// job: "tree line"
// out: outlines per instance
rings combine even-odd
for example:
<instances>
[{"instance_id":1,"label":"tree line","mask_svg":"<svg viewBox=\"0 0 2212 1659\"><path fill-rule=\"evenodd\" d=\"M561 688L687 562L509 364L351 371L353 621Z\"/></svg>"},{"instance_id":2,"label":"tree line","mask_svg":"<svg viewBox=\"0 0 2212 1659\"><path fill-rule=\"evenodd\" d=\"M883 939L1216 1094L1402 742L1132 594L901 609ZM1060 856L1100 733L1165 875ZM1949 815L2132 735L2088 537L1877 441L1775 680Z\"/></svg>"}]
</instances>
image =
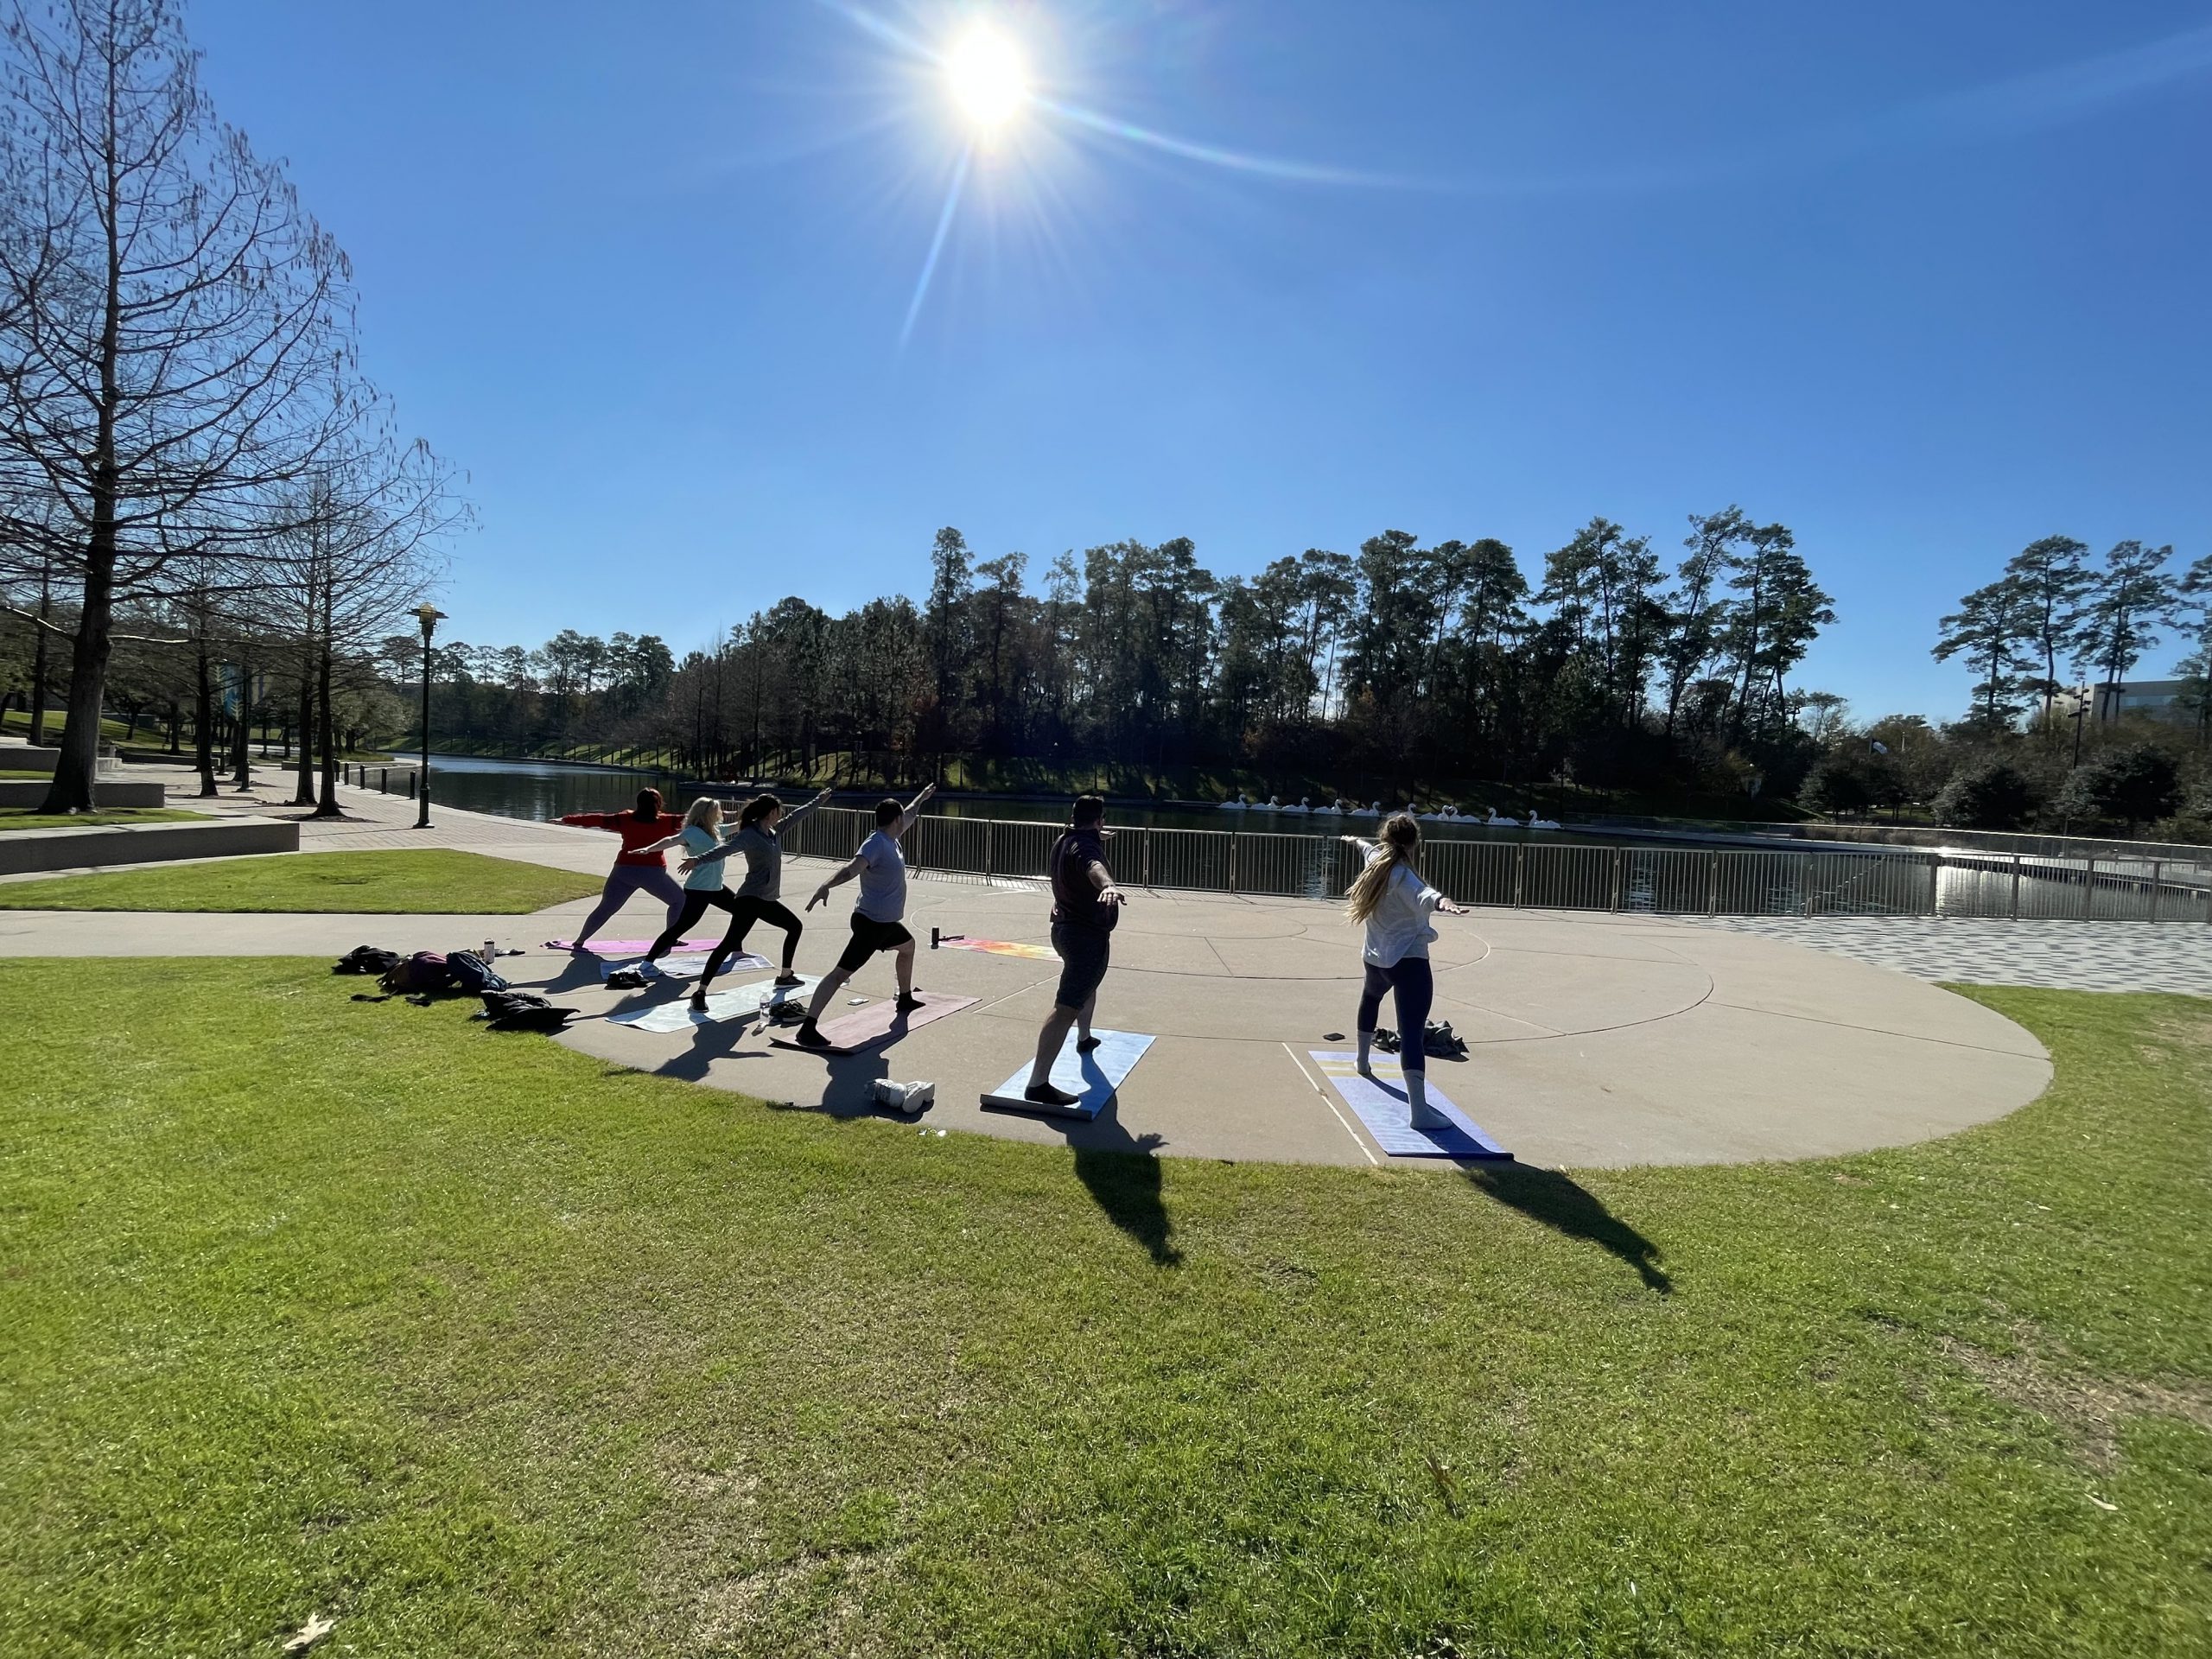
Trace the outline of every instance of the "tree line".
<instances>
[{"instance_id":1,"label":"tree line","mask_svg":"<svg viewBox=\"0 0 2212 1659\"><path fill-rule=\"evenodd\" d=\"M2083 702L2114 702L2127 677L2170 628L2183 629L2195 647L2176 671L2191 686L2201 731L2212 721L2212 701L2202 694L2212 658L2212 554L2177 570L2173 547L2121 540L2093 564L2087 544L2068 536L2038 538L2009 560L1995 580L1962 596L1958 610L1942 618L1933 654L1939 662L1961 658L1975 676L1970 720L1992 731L2008 730L2032 711L2045 731L2054 727L2059 700L2070 691Z\"/></svg>"},{"instance_id":2,"label":"tree line","mask_svg":"<svg viewBox=\"0 0 2212 1659\"><path fill-rule=\"evenodd\" d=\"M172 0L19 0L0 10L0 603L28 637L28 702L41 716L51 686L66 699L48 811L87 810L118 652L133 692L169 702L173 737L188 702L204 793L214 791L219 766L245 768L255 705L275 700L322 755L319 781L302 760L301 794L332 812L344 700L369 696L366 654L435 577L441 538L467 519L451 469L424 444L401 437L389 399L359 372L350 267L341 249L300 202L287 175L213 110Z\"/></svg>"},{"instance_id":3,"label":"tree line","mask_svg":"<svg viewBox=\"0 0 2212 1659\"><path fill-rule=\"evenodd\" d=\"M1919 805L1939 823L1982 830L2034 829L2070 833L2110 826L2196 843L2212 842L2212 555L2182 567L2171 546L2124 539L2094 559L2082 541L2052 535L2031 542L1939 621L1934 658L1963 664L1974 675L1971 706L1964 719L1942 726L1901 714L1831 732L1801 794L1806 805L1841 817ZM2120 696L2133 672L2176 630L2190 647L2177 666L2181 721L2122 710Z\"/></svg>"},{"instance_id":4,"label":"tree line","mask_svg":"<svg viewBox=\"0 0 2212 1659\"><path fill-rule=\"evenodd\" d=\"M1694 517L1671 561L1645 536L1598 517L1545 556L1536 582L1498 539L1438 540L1385 530L1351 553L1311 548L1248 577L1215 575L1189 539L1114 542L1057 556L1036 579L1023 552L980 559L956 527L936 533L920 601L889 594L838 616L789 596L671 664L659 640L602 643L566 633L538 651L449 645L435 661L441 734L526 743L563 736L662 750L703 773L809 771L833 754L875 776L925 774L950 755L1164 768L1187 766L1376 772L1738 790L1770 772L1792 787L1814 750L1801 718L1811 698L1791 677L1834 611L1783 524L1762 524L1734 506Z\"/></svg>"}]
</instances>

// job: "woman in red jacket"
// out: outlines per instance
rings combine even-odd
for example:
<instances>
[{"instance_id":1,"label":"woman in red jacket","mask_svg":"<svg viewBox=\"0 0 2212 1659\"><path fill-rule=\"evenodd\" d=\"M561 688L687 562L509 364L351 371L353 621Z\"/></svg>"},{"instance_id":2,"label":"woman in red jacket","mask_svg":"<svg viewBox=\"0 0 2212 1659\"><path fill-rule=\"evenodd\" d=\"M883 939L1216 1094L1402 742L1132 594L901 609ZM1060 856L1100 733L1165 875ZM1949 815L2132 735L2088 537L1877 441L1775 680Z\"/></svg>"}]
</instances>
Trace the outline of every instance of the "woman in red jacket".
<instances>
[{"instance_id":1,"label":"woman in red jacket","mask_svg":"<svg viewBox=\"0 0 2212 1659\"><path fill-rule=\"evenodd\" d=\"M600 902L575 935L575 949L585 949L598 929L641 889L668 906L668 925L673 926L683 906L683 893L666 870L664 853L646 849L681 830L682 819L662 810L662 797L656 789L639 790L633 811L617 813L581 813L562 817L563 824L613 831L620 836L622 846L604 888Z\"/></svg>"}]
</instances>

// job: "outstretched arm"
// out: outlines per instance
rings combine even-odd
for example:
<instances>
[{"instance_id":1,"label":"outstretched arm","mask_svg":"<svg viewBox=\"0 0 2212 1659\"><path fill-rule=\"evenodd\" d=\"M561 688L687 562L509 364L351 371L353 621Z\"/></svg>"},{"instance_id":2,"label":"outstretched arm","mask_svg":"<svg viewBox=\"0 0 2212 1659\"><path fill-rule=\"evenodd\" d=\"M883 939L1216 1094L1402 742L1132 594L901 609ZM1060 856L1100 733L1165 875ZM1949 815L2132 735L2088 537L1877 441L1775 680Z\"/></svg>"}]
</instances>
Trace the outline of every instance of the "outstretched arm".
<instances>
[{"instance_id":1,"label":"outstretched arm","mask_svg":"<svg viewBox=\"0 0 2212 1659\"><path fill-rule=\"evenodd\" d=\"M559 819L562 823L572 826L606 830L616 827L608 822L609 815L605 813L585 812L565 815Z\"/></svg>"},{"instance_id":2,"label":"outstretched arm","mask_svg":"<svg viewBox=\"0 0 2212 1659\"><path fill-rule=\"evenodd\" d=\"M1113 882L1110 874L1103 861L1092 861L1087 873L1091 884L1097 890L1100 902L1116 906L1126 904L1126 896Z\"/></svg>"},{"instance_id":3,"label":"outstretched arm","mask_svg":"<svg viewBox=\"0 0 2212 1659\"><path fill-rule=\"evenodd\" d=\"M921 808L936 792L936 785L932 784L925 786L907 805L898 822L897 829L893 833L893 840L901 837L912 829L918 819Z\"/></svg>"},{"instance_id":4,"label":"outstretched arm","mask_svg":"<svg viewBox=\"0 0 2212 1659\"><path fill-rule=\"evenodd\" d=\"M680 832L667 836L653 843L638 849L640 853L650 854L659 853L682 843L683 837Z\"/></svg>"},{"instance_id":5,"label":"outstretched arm","mask_svg":"<svg viewBox=\"0 0 2212 1659\"><path fill-rule=\"evenodd\" d=\"M779 833L794 825L816 810L829 800L833 791L826 786L813 798L796 807L785 810L778 827Z\"/></svg>"},{"instance_id":6,"label":"outstretched arm","mask_svg":"<svg viewBox=\"0 0 2212 1659\"><path fill-rule=\"evenodd\" d=\"M835 872L817 888L804 908L810 911L817 906L825 902L831 889L853 879L859 874L866 863L860 855L856 855Z\"/></svg>"},{"instance_id":7,"label":"outstretched arm","mask_svg":"<svg viewBox=\"0 0 2212 1659\"><path fill-rule=\"evenodd\" d=\"M1341 841L1359 849L1364 857L1372 858L1379 849L1378 843L1359 836L1347 834L1338 837Z\"/></svg>"}]
</instances>

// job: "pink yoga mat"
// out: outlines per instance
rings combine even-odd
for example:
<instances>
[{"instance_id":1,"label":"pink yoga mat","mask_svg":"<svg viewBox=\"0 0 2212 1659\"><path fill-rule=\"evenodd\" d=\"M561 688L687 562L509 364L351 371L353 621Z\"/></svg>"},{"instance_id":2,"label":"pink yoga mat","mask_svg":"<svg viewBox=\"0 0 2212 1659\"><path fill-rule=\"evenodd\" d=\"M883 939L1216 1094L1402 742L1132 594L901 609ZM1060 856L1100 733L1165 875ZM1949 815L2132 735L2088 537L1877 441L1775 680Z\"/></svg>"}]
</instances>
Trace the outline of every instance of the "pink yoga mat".
<instances>
[{"instance_id":1,"label":"pink yoga mat","mask_svg":"<svg viewBox=\"0 0 2212 1659\"><path fill-rule=\"evenodd\" d=\"M545 942L544 948L559 950L582 948L603 956L641 956L652 947L652 940L596 940L579 947L579 942L565 939L553 939ZM717 937L683 938L673 948L677 950L709 951L720 942Z\"/></svg>"},{"instance_id":2,"label":"pink yoga mat","mask_svg":"<svg viewBox=\"0 0 2212 1659\"><path fill-rule=\"evenodd\" d=\"M975 1005L980 999L925 992L917 993L924 1006L910 1014L898 1014L893 999L886 999L818 1026L830 1046L814 1050L782 1037L771 1037L772 1044L804 1052L846 1055L902 1037L912 1030Z\"/></svg>"}]
</instances>

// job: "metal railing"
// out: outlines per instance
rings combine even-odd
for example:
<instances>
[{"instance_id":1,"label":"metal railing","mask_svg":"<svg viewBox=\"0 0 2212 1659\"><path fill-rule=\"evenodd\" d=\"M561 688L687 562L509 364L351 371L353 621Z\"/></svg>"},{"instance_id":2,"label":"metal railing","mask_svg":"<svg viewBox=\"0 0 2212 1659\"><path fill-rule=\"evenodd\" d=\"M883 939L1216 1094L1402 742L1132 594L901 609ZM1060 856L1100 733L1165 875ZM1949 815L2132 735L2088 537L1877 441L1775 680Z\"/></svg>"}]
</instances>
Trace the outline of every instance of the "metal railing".
<instances>
[{"instance_id":1,"label":"metal railing","mask_svg":"<svg viewBox=\"0 0 2212 1659\"><path fill-rule=\"evenodd\" d=\"M1869 851L1662 848L1558 842L1427 841L1421 866L1429 881L1462 903L1491 906L1739 916L1933 917L2212 923L2212 867L2195 861L2108 861L1913 849ZM1117 880L1132 887L1330 899L1341 898L1361 865L1356 849L1329 836L1133 827L1116 830L1109 853ZM1039 881L1059 825L1040 821L924 816L903 844L916 871L997 881ZM791 854L844 860L874 828L873 812L830 806L791 828L785 840Z\"/></svg>"}]
</instances>

